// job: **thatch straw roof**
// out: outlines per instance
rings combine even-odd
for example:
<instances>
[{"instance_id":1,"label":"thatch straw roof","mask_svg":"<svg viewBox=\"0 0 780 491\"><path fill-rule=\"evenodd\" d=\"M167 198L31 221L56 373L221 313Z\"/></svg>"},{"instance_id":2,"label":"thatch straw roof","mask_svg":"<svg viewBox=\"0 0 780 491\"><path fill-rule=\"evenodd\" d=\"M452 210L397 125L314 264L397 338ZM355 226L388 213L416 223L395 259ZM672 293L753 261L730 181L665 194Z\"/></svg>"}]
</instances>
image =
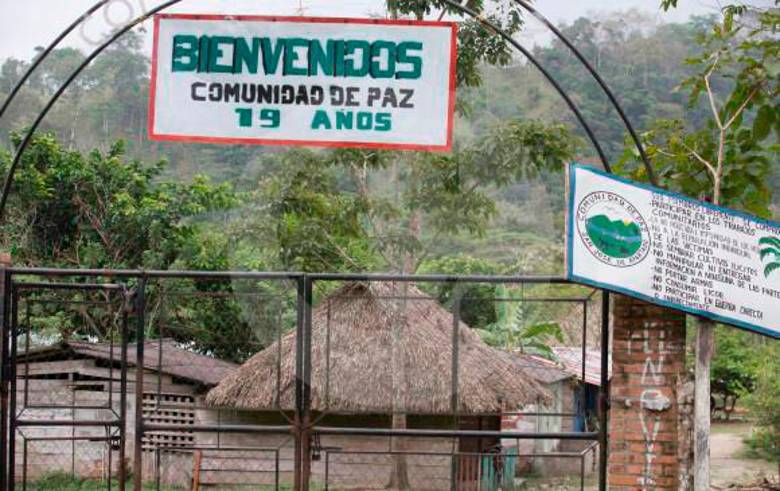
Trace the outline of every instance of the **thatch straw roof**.
<instances>
[{"instance_id":1,"label":"thatch straw roof","mask_svg":"<svg viewBox=\"0 0 780 491\"><path fill-rule=\"evenodd\" d=\"M405 387L404 412L416 414L450 414L453 317L431 297L409 284L371 283L349 283L328 296L313 312L311 393L313 410L337 413L361 413L388 414L393 412L393 377L404 377L403 381L396 380L395 387ZM462 322L459 326L459 411L463 414L492 413L550 399L550 394L537 381L518 370L511 354L489 347ZM207 402L214 405L250 409L293 409L295 397L295 333L290 333L253 357L208 393ZM404 361L403 370L393 371L393 337L401 335L395 354Z\"/></svg>"}]
</instances>

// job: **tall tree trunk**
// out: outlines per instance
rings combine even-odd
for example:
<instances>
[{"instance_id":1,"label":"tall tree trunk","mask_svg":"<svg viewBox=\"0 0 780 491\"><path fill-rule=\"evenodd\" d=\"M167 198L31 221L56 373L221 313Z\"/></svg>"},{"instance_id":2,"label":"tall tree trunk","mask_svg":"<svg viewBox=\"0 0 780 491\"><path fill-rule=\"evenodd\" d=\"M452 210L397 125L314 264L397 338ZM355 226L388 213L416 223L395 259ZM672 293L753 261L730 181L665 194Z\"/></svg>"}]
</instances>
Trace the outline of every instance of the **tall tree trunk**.
<instances>
[{"instance_id":1,"label":"tall tree trunk","mask_svg":"<svg viewBox=\"0 0 780 491\"><path fill-rule=\"evenodd\" d=\"M392 429L397 430L403 430L407 428L406 411L407 387L405 359L405 354L402 345L407 316L407 307L408 283L404 282L401 291L402 298L399 302L393 321L391 354L393 398ZM407 443L403 437L391 437L391 449L393 453L393 468L388 488L400 490L407 490L411 489L405 452Z\"/></svg>"},{"instance_id":2,"label":"tall tree trunk","mask_svg":"<svg viewBox=\"0 0 780 491\"><path fill-rule=\"evenodd\" d=\"M404 282L402 286L402 299L399 303L398 314L395 318L392 335L393 403L392 428L402 430L407 428L406 410L407 388L405 357L403 350L403 339L407 316L407 309L408 283ZM391 448L395 453L393 457L393 470L388 488L392 489L407 490L411 489L408 470L406 451L406 442L404 438L393 437ZM419 241L421 234L421 228L422 218L420 209L413 209L411 213L408 226L410 235ZM416 255L411 251L404 254L402 273L411 275L416 269ZM414 174L411 182L415 183Z\"/></svg>"},{"instance_id":3,"label":"tall tree trunk","mask_svg":"<svg viewBox=\"0 0 780 491\"><path fill-rule=\"evenodd\" d=\"M396 318L392 332L393 403L392 428L402 430L407 428L406 410L407 386L405 363L405 355L402 344L403 332L407 317L407 307L408 283L404 282L402 288L402 299L400 303L400 311ZM397 453L393 456L394 466L389 485L390 489L407 490L411 489L405 452L406 443L404 438L392 438L391 449ZM421 232L421 213L418 208L411 211L408 228L411 236L419 240ZM402 274L413 274L416 269L416 258L413 251L405 253L402 264ZM398 10L395 0L387 0L387 4L391 18L398 19ZM413 166L410 186L417 182ZM397 186L398 172L394 166L394 175ZM418 13L418 20L423 16Z\"/></svg>"}]
</instances>

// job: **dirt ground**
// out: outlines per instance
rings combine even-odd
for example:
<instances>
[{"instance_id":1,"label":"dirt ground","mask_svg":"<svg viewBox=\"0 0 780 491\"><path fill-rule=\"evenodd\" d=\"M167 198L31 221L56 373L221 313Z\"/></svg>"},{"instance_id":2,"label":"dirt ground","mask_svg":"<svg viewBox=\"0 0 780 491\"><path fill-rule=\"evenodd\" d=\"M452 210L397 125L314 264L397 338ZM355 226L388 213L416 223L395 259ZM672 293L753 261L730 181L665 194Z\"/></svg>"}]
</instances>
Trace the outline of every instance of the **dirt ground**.
<instances>
[{"instance_id":1,"label":"dirt ground","mask_svg":"<svg viewBox=\"0 0 780 491\"><path fill-rule=\"evenodd\" d=\"M776 463L760 460L745 458L746 449L743 438L751 432L751 424L742 422L729 423L721 422L714 422L711 435L711 466L712 484L714 489L722 489L734 484L745 484L754 480L758 477L778 474Z\"/></svg>"}]
</instances>

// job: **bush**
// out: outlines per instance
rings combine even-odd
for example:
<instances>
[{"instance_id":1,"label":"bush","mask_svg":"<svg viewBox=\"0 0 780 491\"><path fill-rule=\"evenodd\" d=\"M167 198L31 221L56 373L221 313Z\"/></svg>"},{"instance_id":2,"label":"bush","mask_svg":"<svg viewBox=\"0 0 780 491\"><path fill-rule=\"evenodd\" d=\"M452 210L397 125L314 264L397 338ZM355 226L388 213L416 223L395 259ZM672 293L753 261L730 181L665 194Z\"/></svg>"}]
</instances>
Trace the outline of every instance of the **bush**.
<instances>
[{"instance_id":1,"label":"bush","mask_svg":"<svg viewBox=\"0 0 780 491\"><path fill-rule=\"evenodd\" d=\"M765 347L758 352L758 359L762 361L757 373L757 378L754 392L747 398L748 406L756 420L756 428L746 442L756 455L771 461L778 462L778 472L780 472L780 348L775 341L770 341L773 345Z\"/></svg>"}]
</instances>

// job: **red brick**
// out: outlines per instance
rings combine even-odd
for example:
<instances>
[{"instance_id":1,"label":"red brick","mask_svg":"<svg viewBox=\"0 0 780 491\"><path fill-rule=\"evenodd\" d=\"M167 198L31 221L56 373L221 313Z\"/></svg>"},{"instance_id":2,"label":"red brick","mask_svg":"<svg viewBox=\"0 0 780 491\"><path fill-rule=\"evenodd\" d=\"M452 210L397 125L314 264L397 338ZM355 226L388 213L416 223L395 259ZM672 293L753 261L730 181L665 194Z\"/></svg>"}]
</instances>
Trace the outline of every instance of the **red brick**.
<instances>
[{"instance_id":1,"label":"red brick","mask_svg":"<svg viewBox=\"0 0 780 491\"><path fill-rule=\"evenodd\" d=\"M675 489L677 484L678 463L677 450L678 443L676 383L684 372L685 318L680 313L625 297L616 296L613 308L613 377L610 390L611 406L609 429L610 450L609 457L609 479L610 489L642 490L644 480L652 479L654 489ZM657 392L669 399L671 406L665 411L650 411L642 408L642 397L648 390ZM648 447L647 430L654 438ZM659 426L654 434L656 422ZM648 367L648 359L653 367Z\"/></svg>"}]
</instances>

